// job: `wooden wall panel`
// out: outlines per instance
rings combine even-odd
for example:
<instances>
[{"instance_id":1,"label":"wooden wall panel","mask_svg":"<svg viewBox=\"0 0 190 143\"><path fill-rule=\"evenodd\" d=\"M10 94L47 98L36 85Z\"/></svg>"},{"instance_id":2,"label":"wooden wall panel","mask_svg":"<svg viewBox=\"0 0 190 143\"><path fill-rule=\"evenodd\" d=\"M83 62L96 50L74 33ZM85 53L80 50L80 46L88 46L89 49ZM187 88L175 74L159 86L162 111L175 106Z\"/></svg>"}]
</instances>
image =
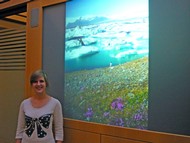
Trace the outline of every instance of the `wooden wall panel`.
<instances>
[{"instance_id":1,"label":"wooden wall panel","mask_svg":"<svg viewBox=\"0 0 190 143\"><path fill-rule=\"evenodd\" d=\"M145 141L146 142L142 141L135 140L122 138L117 137L107 136L103 135L102 137L101 135L101 143L149 143L151 142L147 142Z\"/></svg>"},{"instance_id":2,"label":"wooden wall panel","mask_svg":"<svg viewBox=\"0 0 190 143\"><path fill-rule=\"evenodd\" d=\"M65 128L64 131L65 140L64 143L100 143L100 134L93 133L80 130L71 129L67 128Z\"/></svg>"},{"instance_id":3,"label":"wooden wall panel","mask_svg":"<svg viewBox=\"0 0 190 143\"><path fill-rule=\"evenodd\" d=\"M56 4L66 2L69 0L42 0L42 6L47 6Z\"/></svg>"},{"instance_id":4,"label":"wooden wall panel","mask_svg":"<svg viewBox=\"0 0 190 143\"><path fill-rule=\"evenodd\" d=\"M27 3L27 24L26 43L26 48L27 46L26 55L26 94L27 96L31 93L29 81L29 78L31 74L34 70L41 69L42 67L42 42L43 36L42 38L43 32L43 9L45 6L49 6L63 2L66 2L66 0L34 0ZM37 26L31 26L32 16L31 14L33 9L37 9L39 13L38 12Z\"/></svg>"},{"instance_id":5,"label":"wooden wall panel","mask_svg":"<svg viewBox=\"0 0 190 143\"><path fill-rule=\"evenodd\" d=\"M36 1L32 1L27 4L27 21L26 46L26 79L25 77L26 85L26 96L28 97L31 93L29 78L31 74L34 70L40 69L42 66L42 26L43 12L40 0L34 0ZM37 9L39 10L38 17L37 22L38 20L38 26L32 27L31 24L32 17L31 14L33 9Z\"/></svg>"},{"instance_id":6,"label":"wooden wall panel","mask_svg":"<svg viewBox=\"0 0 190 143\"><path fill-rule=\"evenodd\" d=\"M158 132L146 130L141 130L130 128L116 126L112 126L101 124L94 123L77 120L69 119L65 118L64 121L64 125L66 132L65 136L66 142L63 143L76 143L71 141L73 140L68 140L71 142L67 142L67 139L69 135L69 132L67 132L68 129L72 129L74 137L79 139L83 138L87 135L83 134L75 134L75 136L74 136L75 130L78 131L78 130L84 132L93 134L100 135L101 139L100 143L190 143L190 136L185 136L181 135ZM81 136L84 135L84 137Z\"/></svg>"},{"instance_id":7,"label":"wooden wall panel","mask_svg":"<svg viewBox=\"0 0 190 143\"><path fill-rule=\"evenodd\" d=\"M116 126L112 126L108 125L95 123L82 121L78 120L69 119L65 118L64 121L65 125L63 125L67 128L70 128L78 130L87 131L85 132L90 132L103 135L111 136L120 138L124 138L134 140L141 140L146 142L151 141L152 137L152 132L148 131L144 131L136 129L129 128Z\"/></svg>"}]
</instances>

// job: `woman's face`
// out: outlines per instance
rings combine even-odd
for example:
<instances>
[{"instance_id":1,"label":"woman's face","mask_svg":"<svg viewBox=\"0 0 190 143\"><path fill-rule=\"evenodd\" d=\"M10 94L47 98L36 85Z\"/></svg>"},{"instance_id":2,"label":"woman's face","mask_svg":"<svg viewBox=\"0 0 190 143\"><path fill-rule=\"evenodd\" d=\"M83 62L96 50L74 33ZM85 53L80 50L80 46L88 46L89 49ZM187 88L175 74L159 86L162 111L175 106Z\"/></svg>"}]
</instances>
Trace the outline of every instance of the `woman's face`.
<instances>
[{"instance_id":1,"label":"woman's face","mask_svg":"<svg viewBox=\"0 0 190 143\"><path fill-rule=\"evenodd\" d=\"M46 83L44 79L44 77L38 77L40 78L36 78L38 79L32 83L32 87L36 94L40 94L45 93L46 87Z\"/></svg>"}]
</instances>

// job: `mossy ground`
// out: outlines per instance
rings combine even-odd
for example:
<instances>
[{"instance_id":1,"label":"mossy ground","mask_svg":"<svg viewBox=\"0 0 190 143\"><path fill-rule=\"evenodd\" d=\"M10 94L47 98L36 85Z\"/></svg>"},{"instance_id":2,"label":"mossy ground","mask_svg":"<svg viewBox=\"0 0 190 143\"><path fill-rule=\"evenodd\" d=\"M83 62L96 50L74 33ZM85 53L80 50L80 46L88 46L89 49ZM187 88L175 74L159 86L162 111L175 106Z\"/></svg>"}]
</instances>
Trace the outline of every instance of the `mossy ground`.
<instances>
[{"instance_id":1,"label":"mossy ground","mask_svg":"<svg viewBox=\"0 0 190 143\"><path fill-rule=\"evenodd\" d=\"M64 106L64 117L88 121L106 124L135 128L146 129L148 122L148 57L145 57L134 61L119 65L111 67L103 68L99 68L92 70L87 70L70 73L65 73L65 83Z\"/></svg>"}]
</instances>

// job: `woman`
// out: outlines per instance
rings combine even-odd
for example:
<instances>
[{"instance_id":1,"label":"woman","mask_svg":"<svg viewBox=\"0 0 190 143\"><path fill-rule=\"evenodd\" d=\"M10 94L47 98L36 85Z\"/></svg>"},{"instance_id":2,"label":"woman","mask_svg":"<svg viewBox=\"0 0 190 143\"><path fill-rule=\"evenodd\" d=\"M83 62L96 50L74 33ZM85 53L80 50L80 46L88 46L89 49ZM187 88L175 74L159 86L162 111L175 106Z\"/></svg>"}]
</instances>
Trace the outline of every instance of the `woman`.
<instances>
[{"instance_id":1,"label":"woman","mask_svg":"<svg viewBox=\"0 0 190 143\"><path fill-rule=\"evenodd\" d=\"M33 73L30 78L30 83L32 88L34 92L30 98L26 99L21 103L18 118L18 122L16 134L16 143L62 143L63 139L63 125L62 108L60 102L56 99L50 96L46 93L46 89L49 85L48 81L47 76L42 70L38 70Z\"/></svg>"}]
</instances>

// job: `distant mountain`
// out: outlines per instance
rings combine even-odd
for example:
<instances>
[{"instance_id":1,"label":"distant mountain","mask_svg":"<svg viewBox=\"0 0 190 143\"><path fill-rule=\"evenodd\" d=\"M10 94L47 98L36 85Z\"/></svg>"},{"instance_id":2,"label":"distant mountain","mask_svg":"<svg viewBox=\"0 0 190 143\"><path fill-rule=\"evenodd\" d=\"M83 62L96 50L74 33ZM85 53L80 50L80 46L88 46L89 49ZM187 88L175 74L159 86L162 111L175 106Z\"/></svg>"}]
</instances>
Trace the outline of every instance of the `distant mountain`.
<instances>
[{"instance_id":1,"label":"distant mountain","mask_svg":"<svg viewBox=\"0 0 190 143\"><path fill-rule=\"evenodd\" d=\"M71 23L68 23L66 27L67 28L72 28L78 26L85 26L94 24L101 23L101 22L109 20L108 18L104 17L98 17L84 18L80 17L79 19L76 19L76 21Z\"/></svg>"}]
</instances>

